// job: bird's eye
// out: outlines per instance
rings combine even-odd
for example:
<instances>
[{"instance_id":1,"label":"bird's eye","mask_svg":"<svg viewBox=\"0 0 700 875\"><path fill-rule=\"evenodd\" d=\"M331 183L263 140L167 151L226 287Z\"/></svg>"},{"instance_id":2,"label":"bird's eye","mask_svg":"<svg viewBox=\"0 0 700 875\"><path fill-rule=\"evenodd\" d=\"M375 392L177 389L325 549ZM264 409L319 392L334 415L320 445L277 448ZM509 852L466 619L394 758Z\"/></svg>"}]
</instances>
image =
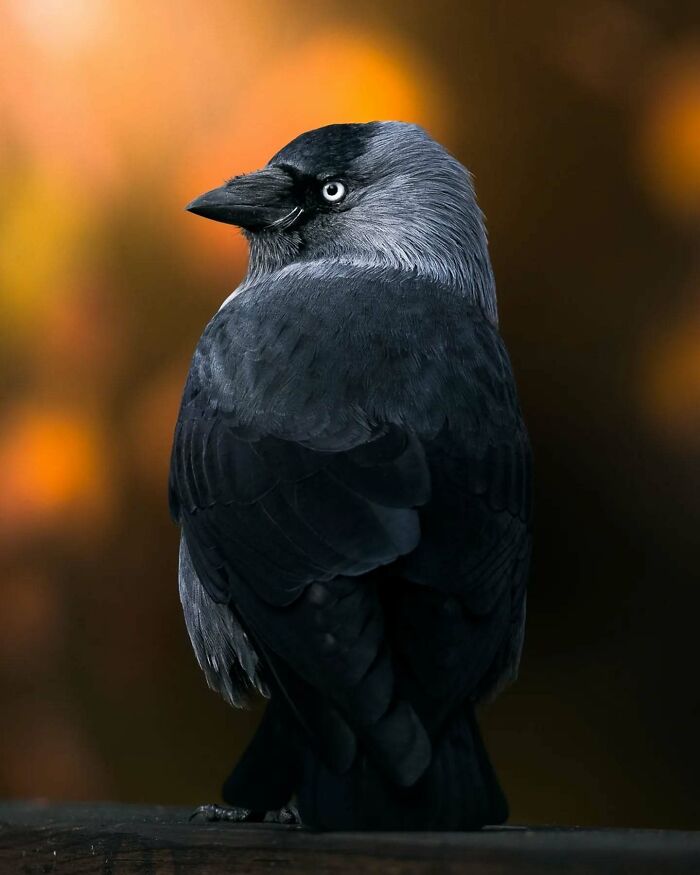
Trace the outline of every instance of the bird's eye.
<instances>
[{"instance_id":1,"label":"bird's eye","mask_svg":"<svg viewBox=\"0 0 700 875\"><path fill-rule=\"evenodd\" d=\"M329 181L323 185L322 191L322 195L325 200L330 203L336 203L343 199L346 193L346 188L344 184L338 181Z\"/></svg>"}]
</instances>

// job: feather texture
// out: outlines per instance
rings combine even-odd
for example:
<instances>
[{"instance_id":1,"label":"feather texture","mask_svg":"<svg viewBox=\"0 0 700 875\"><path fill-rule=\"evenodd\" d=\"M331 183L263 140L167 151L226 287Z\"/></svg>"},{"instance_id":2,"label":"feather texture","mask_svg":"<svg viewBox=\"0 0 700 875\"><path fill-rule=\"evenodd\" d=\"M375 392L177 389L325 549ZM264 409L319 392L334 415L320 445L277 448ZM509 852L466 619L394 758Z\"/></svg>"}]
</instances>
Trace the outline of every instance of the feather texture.
<instances>
[{"instance_id":1,"label":"feather texture","mask_svg":"<svg viewBox=\"0 0 700 875\"><path fill-rule=\"evenodd\" d=\"M324 265L304 265L249 284L220 311L206 329L195 354L176 429L171 468L171 501L183 530L186 613L196 652L211 684L216 682L230 701L241 702L248 687L262 688L262 675L283 694L331 770L343 772L361 749L398 787L415 784L431 762L431 737L463 703L487 696L517 671L529 540L530 456L507 354L492 322L474 305L435 284L387 270L326 272ZM206 599L211 629L205 632L202 605ZM207 594L193 595L196 579Z\"/></svg>"}]
</instances>

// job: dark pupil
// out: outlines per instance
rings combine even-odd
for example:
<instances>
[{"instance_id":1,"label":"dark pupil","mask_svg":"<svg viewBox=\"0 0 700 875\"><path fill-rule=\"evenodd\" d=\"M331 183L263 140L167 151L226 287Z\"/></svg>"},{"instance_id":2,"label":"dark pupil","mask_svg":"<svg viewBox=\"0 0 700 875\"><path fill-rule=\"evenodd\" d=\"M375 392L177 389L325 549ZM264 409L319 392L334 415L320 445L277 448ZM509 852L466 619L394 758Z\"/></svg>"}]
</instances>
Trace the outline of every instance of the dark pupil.
<instances>
[{"instance_id":1,"label":"dark pupil","mask_svg":"<svg viewBox=\"0 0 700 875\"><path fill-rule=\"evenodd\" d=\"M331 184L327 185L326 190L327 195L332 197L336 195L338 191L338 186L335 184Z\"/></svg>"}]
</instances>

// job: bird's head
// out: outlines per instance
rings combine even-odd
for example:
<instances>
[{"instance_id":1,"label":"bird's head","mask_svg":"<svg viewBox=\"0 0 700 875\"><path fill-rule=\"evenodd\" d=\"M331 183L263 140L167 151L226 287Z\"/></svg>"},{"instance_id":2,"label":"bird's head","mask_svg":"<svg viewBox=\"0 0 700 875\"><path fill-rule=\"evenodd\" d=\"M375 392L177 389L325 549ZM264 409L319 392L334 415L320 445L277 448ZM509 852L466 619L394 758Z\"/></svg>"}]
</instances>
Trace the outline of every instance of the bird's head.
<instances>
[{"instance_id":1,"label":"bird's head","mask_svg":"<svg viewBox=\"0 0 700 875\"><path fill-rule=\"evenodd\" d=\"M241 227L249 240L251 255L249 273L255 275L301 261L341 261L367 268L390 267L426 277L474 298L492 319L496 320L495 292L484 227L468 171L419 126L397 122L374 122L365 124L337 124L304 133L285 146L259 171L236 177L193 200L186 208L195 214Z\"/></svg>"}]
</instances>

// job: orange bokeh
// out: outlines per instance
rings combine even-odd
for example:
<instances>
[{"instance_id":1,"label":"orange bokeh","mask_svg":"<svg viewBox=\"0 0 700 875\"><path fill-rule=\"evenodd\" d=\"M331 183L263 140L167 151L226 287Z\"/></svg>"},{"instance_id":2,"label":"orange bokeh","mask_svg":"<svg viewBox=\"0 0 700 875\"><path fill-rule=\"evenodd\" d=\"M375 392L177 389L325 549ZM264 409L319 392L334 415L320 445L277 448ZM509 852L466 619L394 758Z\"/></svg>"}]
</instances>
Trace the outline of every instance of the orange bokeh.
<instances>
[{"instance_id":1,"label":"orange bokeh","mask_svg":"<svg viewBox=\"0 0 700 875\"><path fill-rule=\"evenodd\" d=\"M209 2L205 15L196 0L184 0L174 9L128 0L44 4L38 0L9 0L0 6L0 27L6 33L0 58L0 115L6 146L0 158L0 181L12 205L0 218L0 295L10 343L25 376L19 408L10 395L0 458L12 472L0 509L8 531L60 523L69 508L76 512L105 506L106 471L115 467L100 436L119 369L127 366L133 338L155 315L140 313L138 297L131 306L114 309L125 291L121 258L107 267L99 264L100 252L113 246L113 213L120 204L149 233L162 237L161 223L183 248L172 253L192 270L193 288L216 303L228 294L246 269L247 245L240 232L184 214L185 202L231 175L261 166L279 147L304 130L333 122L396 118L421 122L440 138L450 138L445 105L436 74L420 53L389 33L342 28L322 14L310 20L286 3L240 4L233 16L227 3ZM125 440L138 435L133 464L155 484L162 477L178 385L171 377L172 357L164 357L136 390L134 412ZM149 252L133 254L142 264ZM280 41L280 27L289 35Z\"/></svg>"},{"instance_id":2,"label":"orange bokeh","mask_svg":"<svg viewBox=\"0 0 700 875\"><path fill-rule=\"evenodd\" d=\"M236 110L215 119L206 130L191 131L182 152L183 162L177 183L182 205L203 191L221 184L228 176L250 171L265 164L281 147L303 131L338 122L357 122L387 119L416 121L427 127L438 139L449 139L450 132L443 107L443 96L434 72L407 49L388 37L381 40L376 36L327 29L299 44L275 53L256 79L240 89ZM247 250L241 234L208 222L179 222L186 244L228 265L244 266Z\"/></svg>"},{"instance_id":3,"label":"orange bokeh","mask_svg":"<svg viewBox=\"0 0 700 875\"><path fill-rule=\"evenodd\" d=\"M700 47L695 46L687 50L673 53L661 66L653 86L643 129L641 144L642 164L646 181L654 196L677 215L700 218Z\"/></svg>"},{"instance_id":4,"label":"orange bokeh","mask_svg":"<svg viewBox=\"0 0 700 875\"><path fill-rule=\"evenodd\" d=\"M97 424L83 412L68 411L37 405L28 405L11 410L6 414L0 439L0 468L4 473L4 488L0 496L0 527L5 535L31 526L75 520L76 514L89 529L93 529L106 505L109 493L102 439Z\"/></svg>"}]
</instances>

